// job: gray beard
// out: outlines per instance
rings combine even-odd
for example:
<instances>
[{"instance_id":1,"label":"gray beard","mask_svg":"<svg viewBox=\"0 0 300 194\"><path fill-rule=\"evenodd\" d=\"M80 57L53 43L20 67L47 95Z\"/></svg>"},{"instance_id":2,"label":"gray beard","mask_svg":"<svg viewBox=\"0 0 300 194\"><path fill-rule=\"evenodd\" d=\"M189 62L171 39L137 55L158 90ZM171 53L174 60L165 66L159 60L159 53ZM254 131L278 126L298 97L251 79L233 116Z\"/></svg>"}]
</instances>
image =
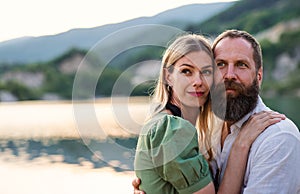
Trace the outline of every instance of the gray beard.
<instances>
[{"instance_id":1,"label":"gray beard","mask_svg":"<svg viewBox=\"0 0 300 194\"><path fill-rule=\"evenodd\" d=\"M259 89L257 79L255 79L250 87L246 87L241 84L230 81L225 81L225 83L222 83L215 86L212 91L212 109L216 116L225 121L230 122L236 122L243 118L244 116L253 111L257 104L258 99ZM238 96L226 95L225 88L235 88L238 92Z\"/></svg>"}]
</instances>

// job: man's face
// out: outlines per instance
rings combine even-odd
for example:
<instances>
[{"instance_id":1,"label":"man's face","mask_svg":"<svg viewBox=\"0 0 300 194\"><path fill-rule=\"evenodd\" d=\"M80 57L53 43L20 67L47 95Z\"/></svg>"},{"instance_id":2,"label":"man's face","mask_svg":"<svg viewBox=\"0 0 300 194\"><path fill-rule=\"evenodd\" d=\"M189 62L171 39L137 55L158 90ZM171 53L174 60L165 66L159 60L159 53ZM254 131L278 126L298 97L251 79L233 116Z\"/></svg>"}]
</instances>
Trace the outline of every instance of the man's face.
<instances>
[{"instance_id":1,"label":"man's face","mask_svg":"<svg viewBox=\"0 0 300 194\"><path fill-rule=\"evenodd\" d=\"M247 87L251 85L256 78L260 86L262 79L262 70L261 68L256 75L256 70L255 63L253 57L253 49L251 44L242 38L231 38L227 37L220 41L217 45L215 49L215 61L220 72L222 76L216 76L216 82L223 82L226 80L231 80L241 84ZM228 89L226 92L228 94L237 95L236 91Z\"/></svg>"},{"instance_id":2,"label":"man's face","mask_svg":"<svg viewBox=\"0 0 300 194\"><path fill-rule=\"evenodd\" d=\"M255 108L257 102L259 87L262 80L262 69L259 69L257 73L256 70L255 63L253 59L253 49L250 43L242 38L231 38L227 37L220 41L215 48L215 61L218 68L217 69L215 77L215 81L216 87L214 91L216 96L217 96L215 102L213 102L214 111L218 117L224 118L227 121L236 122ZM226 110L220 108L221 104ZM224 116L222 116L222 110Z\"/></svg>"}]
</instances>

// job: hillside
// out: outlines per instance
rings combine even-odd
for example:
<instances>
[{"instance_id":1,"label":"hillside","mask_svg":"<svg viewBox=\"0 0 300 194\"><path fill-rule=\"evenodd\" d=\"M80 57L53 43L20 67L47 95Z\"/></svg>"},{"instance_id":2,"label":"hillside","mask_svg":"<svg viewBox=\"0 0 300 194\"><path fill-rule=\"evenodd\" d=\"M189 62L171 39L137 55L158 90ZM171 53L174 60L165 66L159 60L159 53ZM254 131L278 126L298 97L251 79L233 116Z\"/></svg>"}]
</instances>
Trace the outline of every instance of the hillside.
<instances>
[{"instance_id":1,"label":"hillside","mask_svg":"<svg viewBox=\"0 0 300 194\"><path fill-rule=\"evenodd\" d=\"M105 25L93 28L75 29L55 35L36 37L26 37L9 41L0 42L0 63L23 63L46 62L64 53L73 48L76 48L88 50L101 40L110 34L117 32L118 30L139 25L152 24L156 24L169 25L177 28L184 29L189 22L200 22L220 12L229 7L233 3L212 3L210 4L194 4L183 6L166 11L151 17L142 17L119 23ZM133 37L137 37L142 36L139 34L128 34ZM117 43L120 39L115 40Z\"/></svg>"},{"instance_id":2,"label":"hillside","mask_svg":"<svg viewBox=\"0 0 300 194\"><path fill-rule=\"evenodd\" d=\"M119 83L125 84L117 95L137 95L148 95L158 69L159 63L164 47L172 34L164 34L155 28L144 28L134 33L115 33L107 39L103 40L99 46L94 48L94 53L78 47L69 50L45 62L41 62L18 64L0 64L0 101L31 100L43 99L47 100L66 99L71 99L75 80L84 80L81 90L74 92L81 98L92 98L112 95L113 89ZM249 31L260 41L263 50L264 70L264 81L262 91L262 97L287 96L300 97L300 23L299 2L292 0L270 0L261 2L257 0L240 0L226 10L202 22L197 22L193 19L185 24L185 31L200 32L214 36L225 29L236 28ZM155 37L160 44L156 45L146 44ZM174 26L182 25L182 20L171 20ZM128 43L133 47L118 50ZM77 72L80 63L81 67L79 77ZM257 28L263 24L264 28ZM144 45L138 43L143 40ZM113 51L115 55L109 56ZM170 13L175 14L171 9Z\"/></svg>"},{"instance_id":3,"label":"hillside","mask_svg":"<svg viewBox=\"0 0 300 194\"><path fill-rule=\"evenodd\" d=\"M263 0L265 1L257 0L241 0L236 3L227 10L216 15L203 22L199 22L196 24L192 24L186 28L192 31L199 31L200 28L201 31L214 36L220 33L226 29L234 28L244 30L252 34L256 34L269 28L281 22L286 22L292 19L300 17L300 1L296 0Z\"/></svg>"}]
</instances>

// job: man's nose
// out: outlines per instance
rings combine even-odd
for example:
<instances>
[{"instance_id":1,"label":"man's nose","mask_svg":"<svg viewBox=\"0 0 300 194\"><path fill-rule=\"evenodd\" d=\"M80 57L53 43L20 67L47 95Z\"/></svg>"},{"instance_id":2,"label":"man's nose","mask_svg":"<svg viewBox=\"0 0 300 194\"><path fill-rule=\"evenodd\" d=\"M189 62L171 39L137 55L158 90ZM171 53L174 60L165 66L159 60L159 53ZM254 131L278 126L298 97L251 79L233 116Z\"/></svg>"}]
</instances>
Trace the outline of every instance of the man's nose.
<instances>
[{"instance_id":1,"label":"man's nose","mask_svg":"<svg viewBox=\"0 0 300 194\"><path fill-rule=\"evenodd\" d=\"M227 79L236 79L237 78L234 65L228 65L228 66L225 72L224 78Z\"/></svg>"}]
</instances>

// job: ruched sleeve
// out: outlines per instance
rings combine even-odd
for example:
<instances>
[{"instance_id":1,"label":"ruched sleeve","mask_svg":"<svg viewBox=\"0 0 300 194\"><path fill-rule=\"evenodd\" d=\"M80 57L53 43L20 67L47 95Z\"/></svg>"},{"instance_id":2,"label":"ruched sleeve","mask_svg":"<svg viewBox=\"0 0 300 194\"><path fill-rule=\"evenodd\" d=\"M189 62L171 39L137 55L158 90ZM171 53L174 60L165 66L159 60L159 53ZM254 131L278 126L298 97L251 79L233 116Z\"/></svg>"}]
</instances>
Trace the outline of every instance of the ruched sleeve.
<instances>
[{"instance_id":1,"label":"ruched sleeve","mask_svg":"<svg viewBox=\"0 0 300 194\"><path fill-rule=\"evenodd\" d=\"M192 193L197 191L209 184L212 180L210 174L208 164L203 156L199 153L197 132L194 126L184 119L170 115L164 114L164 115L153 120L143 129L138 142L135 161L135 168L137 176L141 178L141 189L149 193Z\"/></svg>"}]
</instances>

